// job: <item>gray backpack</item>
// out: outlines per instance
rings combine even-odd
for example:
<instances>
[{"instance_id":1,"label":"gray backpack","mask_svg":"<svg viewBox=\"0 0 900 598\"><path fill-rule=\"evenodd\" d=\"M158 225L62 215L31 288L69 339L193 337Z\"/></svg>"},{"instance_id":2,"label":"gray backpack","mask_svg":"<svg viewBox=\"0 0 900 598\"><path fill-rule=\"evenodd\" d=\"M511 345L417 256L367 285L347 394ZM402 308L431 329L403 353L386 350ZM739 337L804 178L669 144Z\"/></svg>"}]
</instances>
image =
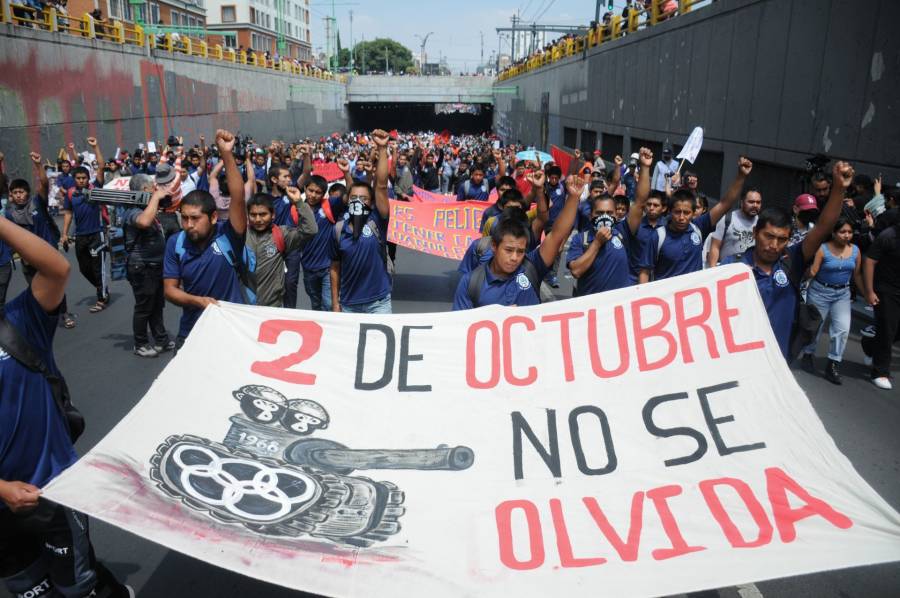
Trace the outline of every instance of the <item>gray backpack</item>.
<instances>
[{"instance_id":1,"label":"gray backpack","mask_svg":"<svg viewBox=\"0 0 900 598\"><path fill-rule=\"evenodd\" d=\"M482 288L486 278L486 270L490 263L483 263L473 270L468 283L467 290L467 294L474 307L479 307L480 303ZM541 280L538 274L537 269L533 263L526 259L523 263L525 276L527 277L540 302L542 301L541 294Z\"/></svg>"}]
</instances>

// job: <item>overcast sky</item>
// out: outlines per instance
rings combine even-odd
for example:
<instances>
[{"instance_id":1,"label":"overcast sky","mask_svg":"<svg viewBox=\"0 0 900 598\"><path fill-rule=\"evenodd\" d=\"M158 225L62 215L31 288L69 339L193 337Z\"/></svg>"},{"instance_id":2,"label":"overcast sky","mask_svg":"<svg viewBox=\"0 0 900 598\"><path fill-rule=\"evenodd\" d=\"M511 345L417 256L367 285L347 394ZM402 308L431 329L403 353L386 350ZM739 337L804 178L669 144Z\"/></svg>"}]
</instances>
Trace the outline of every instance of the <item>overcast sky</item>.
<instances>
[{"instance_id":1,"label":"overcast sky","mask_svg":"<svg viewBox=\"0 0 900 598\"><path fill-rule=\"evenodd\" d=\"M387 37L397 40L418 56L421 39L414 36L434 32L427 41L426 50L429 62L436 62L439 56L445 56L452 70L473 72L480 60L481 50L481 31L484 35L484 57L486 61L497 51L498 39L495 27L511 27L510 17L518 11L528 22L537 17L540 24L587 25L594 17L596 0L334 0L334 8L343 47L350 46L350 26L349 11L353 11L352 38L356 41ZM313 49L325 49L324 16L331 16L331 0L311 0L311 24ZM502 53L509 53L508 36L502 43ZM625 0L616 0L615 5L620 10Z\"/></svg>"}]
</instances>

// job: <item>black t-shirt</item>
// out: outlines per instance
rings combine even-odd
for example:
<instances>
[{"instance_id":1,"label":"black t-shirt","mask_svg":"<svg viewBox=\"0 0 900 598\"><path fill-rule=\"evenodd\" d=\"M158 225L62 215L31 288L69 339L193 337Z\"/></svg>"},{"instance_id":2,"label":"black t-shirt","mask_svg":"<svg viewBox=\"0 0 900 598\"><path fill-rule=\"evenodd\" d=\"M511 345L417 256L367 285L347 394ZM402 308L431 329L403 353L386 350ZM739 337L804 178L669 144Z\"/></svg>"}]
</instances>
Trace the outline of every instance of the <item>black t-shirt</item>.
<instances>
[{"instance_id":1,"label":"black t-shirt","mask_svg":"<svg viewBox=\"0 0 900 598\"><path fill-rule=\"evenodd\" d=\"M874 277L874 286L878 289L889 289L893 291L900 291L900 226L894 225L881 232L868 249L867 257L877 261Z\"/></svg>"},{"instance_id":2,"label":"black t-shirt","mask_svg":"<svg viewBox=\"0 0 900 598\"><path fill-rule=\"evenodd\" d=\"M135 222L144 210L137 208L130 208L125 211L123 219L125 224L125 244L129 261L162 265L166 246L162 226L157 218L149 228L143 229L136 226Z\"/></svg>"}]
</instances>

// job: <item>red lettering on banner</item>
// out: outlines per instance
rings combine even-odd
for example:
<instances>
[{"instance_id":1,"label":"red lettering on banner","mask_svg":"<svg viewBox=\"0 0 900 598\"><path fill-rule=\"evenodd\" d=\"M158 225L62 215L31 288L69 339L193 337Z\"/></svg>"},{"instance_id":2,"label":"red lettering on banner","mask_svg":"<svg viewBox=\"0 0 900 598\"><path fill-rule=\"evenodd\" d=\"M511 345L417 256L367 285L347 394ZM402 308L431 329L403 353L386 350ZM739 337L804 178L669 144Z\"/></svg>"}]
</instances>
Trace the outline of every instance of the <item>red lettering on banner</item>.
<instances>
[{"instance_id":1,"label":"red lettering on banner","mask_svg":"<svg viewBox=\"0 0 900 598\"><path fill-rule=\"evenodd\" d=\"M752 548L766 545L771 541L773 534L773 528L763 507L748 484L740 479L732 478L721 478L699 482L699 488L711 512L731 545L736 548ZM745 539L723 506L715 489L719 486L728 486L735 490L743 502L758 528L758 534L756 540L750 541Z\"/></svg>"},{"instance_id":2,"label":"red lettering on banner","mask_svg":"<svg viewBox=\"0 0 900 598\"><path fill-rule=\"evenodd\" d=\"M499 381L500 373L500 334L496 324L489 320L483 320L472 324L469 328L467 336L466 359L466 380L468 385L473 388L480 389L494 388ZM476 372L477 359L476 340L478 332L483 329L491 334L491 345L489 357L490 361L490 375L487 381L483 382L477 379Z\"/></svg>"},{"instance_id":3,"label":"red lettering on banner","mask_svg":"<svg viewBox=\"0 0 900 598\"><path fill-rule=\"evenodd\" d=\"M640 491L633 494L630 516L630 523L627 541L623 542L620 536L610 523L594 497L583 497L583 502L600 530L619 555L623 562L632 562L637 560L643 520L643 511L644 493Z\"/></svg>"},{"instance_id":4,"label":"red lettering on banner","mask_svg":"<svg viewBox=\"0 0 900 598\"><path fill-rule=\"evenodd\" d=\"M742 273L716 282L717 286L717 302L720 322L725 343L726 350L730 353L735 353L764 348L765 344L762 340L754 341L742 344L736 344L730 320L740 314L739 310L735 308L729 308L727 304L727 288L733 285L749 279L749 272Z\"/></svg>"},{"instance_id":5,"label":"red lettering on banner","mask_svg":"<svg viewBox=\"0 0 900 598\"><path fill-rule=\"evenodd\" d=\"M816 515L820 516L833 525L841 529L848 529L854 524L849 517L837 511L824 501L811 495L803 487L780 468L773 467L765 469L768 497L772 507L776 526L782 541L788 543L796 539L795 523L799 521ZM792 508L787 495L788 490L806 504L798 508Z\"/></svg>"},{"instance_id":6,"label":"red lettering on banner","mask_svg":"<svg viewBox=\"0 0 900 598\"><path fill-rule=\"evenodd\" d=\"M711 315L711 299L709 290L705 286L678 292L674 296L676 325L678 330L683 359L684 363L692 363L694 359L687 331L691 327L700 328L704 333L710 358L720 358L716 345L715 336L709 325L705 323ZM702 305L701 313L687 319L685 315L685 298L694 294L700 294Z\"/></svg>"},{"instance_id":7,"label":"red lettering on banner","mask_svg":"<svg viewBox=\"0 0 900 598\"><path fill-rule=\"evenodd\" d=\"M270 344L275 344L282 332L293 332L300 336L301 344L297 351L271 361L256 361L251 366L251 371L260 375L294 384L313 385L317 379L315 374L301 372L289 370L290 367L307 360L319 351L323 330L319 324L311 321L283 320L267 320L260 325L258 337L259 342Z\"/></svg>"},{"instance_id":8,"label":"red lettering on banner","mask_svg":"<svg viewBox=\"0 0 900 598\"><path fill-rule=\"evenodd\" d=\"M596 318L596 309L588 309L588 341L591 363L594 374L600 378L612 378L623 374L628 368L630 364L630 357L624 311L623 306L616 306L614 310L614 319L620 360L618 368L611 370L604 369L600 359Z\"/></svg>"},{"instance_id":9,"label":"red lettering on banner","mask_svg":"<svg viewBox=\"0 0 900 598\"><path fill-rule=\"evenodd\" d=\"M583 312L569 312L565 313L547 315L542 317L542 322L560 322L560 331L561 353L563 359L564 373L566 381L573 381L575 378L572 356L570 332L570 320L584 316Z\"/></svg>"},{"instance_id":10,"label":"red lettering on banner","mask_svg":"<svg viewBox=\"0 0 900 598\"><path fill-rule=\"evenodd\" d=\"M541 566L545 558L542 532L538 510L532 502L527 500L514 500L503 502L495 508L495 515L499 539L500 559L504 565L515 570L530 570ZM528 529L530 557L528 561L520 561L516 558L513 548L513 541L511 525L511 514L514 509L519 509L524 512Z\"/></svg>"},{"instance_id":11,"label":"red lettering on banner","mask_svg":"<svg viewBox=\"0 0 900 598\"><path fill-rule=\"evenodd\" d=\"M579 558L574 556L572 547L565 521L563 516L561 503L559 499L551 499L549 503L552 519L557 540L557 548L559 553L561 566L564 568L576 568L599 565L606 563L607 559L600 557L595 557Z\"/></svg>"},{"instance_id":12,"label":"red lettering on banner","mask_svg":"<svg viewBox=\"0 0 900 598\"><path fill-rule=\"evenodd\" d=\"M524 316L512 316L504 320L503 325L503 363L504 375L507 382L515 386L526 386L534 383L538 377L537 368L533 366L529 366L525 377L519 377L513 372L512 361L512 345L510 331L512 326L517 324L524 325L527 331L532 331L536 328L533 320Z\"/></svg>"},{"instance_id":13,"label":"red lettering on banner","mask_svg":"<svg viewBox=\"0 0 900 598\"><path fill-rule=\"evenodd\" d=\"M662 368L672 363L677 353L677 345L673 335L664 329L670 320L671 310L667 302L654 296L634 301L631 305L633 331L637 355L639 371L650 371ZM669 347L663 357L652 363L647 361L645 344L646 340L653 337L657 337L663 339ZM641 308L645 306L655 306L661 309L662 315L659 321L647 327L642 326Z\"/></svg>"},{"instance_id":14,"label":"red lettering on banner","mask_svg":"<svg viewBox=\"0 0 900 598\"><path fill-rule=\"evenodd\" d=\"M683 493L680 485L669 485L651 489L646 493L653 503L661 520L664 530L671 543L671 548L654 549L651 554L654 560L663 560L699 551L706 550L704 546L691 546L687 544L682 534L668 504L668 499Z\"/></svg>"}]
</instances>

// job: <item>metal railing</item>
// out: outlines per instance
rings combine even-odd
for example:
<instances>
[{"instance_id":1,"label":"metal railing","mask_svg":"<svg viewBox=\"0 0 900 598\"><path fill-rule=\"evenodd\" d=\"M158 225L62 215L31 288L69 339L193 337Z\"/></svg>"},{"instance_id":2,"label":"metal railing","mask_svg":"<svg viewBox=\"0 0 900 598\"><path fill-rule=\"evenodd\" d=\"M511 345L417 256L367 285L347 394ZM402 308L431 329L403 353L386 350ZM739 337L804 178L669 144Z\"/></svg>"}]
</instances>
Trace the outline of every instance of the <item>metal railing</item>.
<instances>
[{"instance_id":1,"label":"metal railing","mask_svg":"<svg viewBox=\"0 0 900 598\"><path fill-rule=\"evenodd\" d=\"M337 75L308 64L282 58L268 58L262 53L239 51L217 44L211 45L203 38L168 32L161 35L148 34L139 24L116 20L96 20L87 14L80 17L58 13L55 8L39 9L6 0L0 0L0 22L40 30L63 33L90 39L95 39L116 44L142 47L214 61L244 65L299 76L346 83L346 76ZM219 35L214 31L208 31L207 36Z\"/></svg>"},{"instance_id":2,"label":"metal railing","mask_svg":"<svg viewBox=\"0 0 900 598\"><path fill-rule=\"evenodd\" d=\"M676 16L686 14L701 4L710 4L713 0L653 0L646 9L631 8L625 16L619 15L612 16L608 24L601 23L588 30L585 34L575 37L565 37L552 44L549 48L542 50L516 62L499 73L496 80L503 81L536 70L569 57L583 53L585 50L653 26Z\"/></svg>"}]
</instances>

